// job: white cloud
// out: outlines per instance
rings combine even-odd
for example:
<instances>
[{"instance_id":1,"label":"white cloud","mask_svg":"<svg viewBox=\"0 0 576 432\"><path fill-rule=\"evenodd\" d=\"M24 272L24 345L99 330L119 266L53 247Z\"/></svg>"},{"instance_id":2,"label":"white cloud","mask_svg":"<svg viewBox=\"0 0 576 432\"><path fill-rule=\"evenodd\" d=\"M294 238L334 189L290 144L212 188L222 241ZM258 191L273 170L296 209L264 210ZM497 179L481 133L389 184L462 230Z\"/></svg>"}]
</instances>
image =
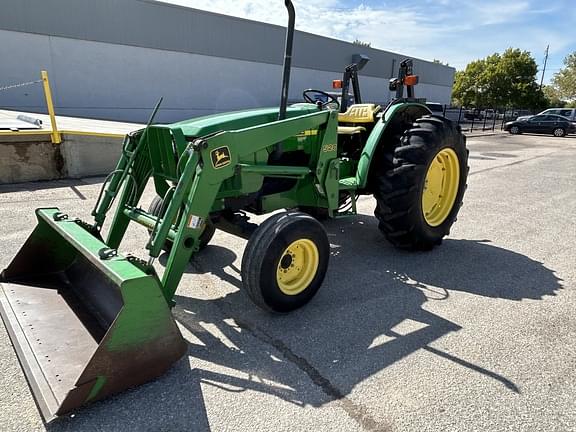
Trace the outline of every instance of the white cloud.
<instances>
[{"instance_id":1,"label":"white cloud","mask_svg":"<svg viewBox=\"0 0 576 432\"><path fill-rule=\"evenodd\" d=\"M554 26L536 24L538 17L564 10L567 5L565 0L549 0L543 10L541 2L534 0L496 0L474 1L435 0L395 2L382 1L380 6L374 7L361 3L356 6L350 6L350 0L294 0L297 16L296 25L299 30L349 41L357 39L371 43L373 47L430 60L436 58L461 69L470 61L496 52L500 52L511 46L529 50L538 58L548 42L552 45L551 52L558 52L575 45L576 37L568 24L563 27L559 19ZM165 0L166 2L284 26L287 20L283 0Z\"/></svg>"}]
</instances>

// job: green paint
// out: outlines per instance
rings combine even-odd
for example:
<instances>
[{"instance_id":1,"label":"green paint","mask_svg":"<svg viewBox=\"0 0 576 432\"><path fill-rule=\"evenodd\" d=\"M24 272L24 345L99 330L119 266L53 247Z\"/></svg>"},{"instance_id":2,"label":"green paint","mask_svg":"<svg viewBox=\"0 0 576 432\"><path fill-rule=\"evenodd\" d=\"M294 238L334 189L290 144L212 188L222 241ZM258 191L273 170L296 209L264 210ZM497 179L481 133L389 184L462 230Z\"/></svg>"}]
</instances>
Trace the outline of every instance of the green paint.
<instances>
[{"instance_id":1,"label":"green paint","mask_svg":"<svg viewBox=\"0 0 576 432\"><path fill-rule=\"evenodd\" d=\"M226 209L226 199L247 197L260 191L265 181L276 179L293 182L289 189L260 196L253 206L259 208L265 213L284 208L308 206L328 209L331 215L336 215L341 191L348 191L356 196L366 188L370 164L386 130L395 116L407 108L418 104L404 103L391 106L374 125L357 159L341 158L337 132L338 112L319 109L313 104L298 104L288 109L287 119L277 121L277 108L250 110L209 116L167 125L153 125L135 135L127 147L133 151L124 152L117 169L128 172L138 188L124 187L107 240L108 245L115 248L119 246L130 221L135 221L150 229L157 220L136 209L146 183L152 177L157 193L162 196L171 195L167 200L165 217L159 222L148 246L150 257L159 257L167 239L173 242L160 288L167 304L171 305L174 293L190 258L198 249L201 227L193 222L207 219L212 212ZM268 164L277 143L283 143L283 152L305 162L284 164L280 162ZM97 220L102 221L105 215L98 211ZM115 190L122 186L114 184Z\"/></svg>"},{"instance_id":2,"label":"green paint","mask_svg":"<svg viewBox=\"0 0 576 432\"><path fill-rule=\"evenodd\" d=\"M204 220L225 209L230 198L242 198L246 210L268 213L279 209L303 206L323 208L334 218L356 214L355 199L366 187L371 161L387 129L395 117L412 104L393 105L375 125L357 157L344 157L337 132L339 115L336 111L320 110L312 104L299 104L289 109L285 120L277 121L278 109L262 109L210 116L169 125L150 125L126 140L118 165L94 213L95 227L101 227L114 200L117 207L105 243L74 218L55 220L57 208L37 209L38 225L22 250L31 246L45 249L48 244L53 251L43 267L30 270L42 273L64 271L81 256L95 268L102 287L95 284L93 289L109 290L114 294L121 293L122 305L79 380L80 384L93 382L87 402L106 394L110 380L117 379L119 371L113 369L115 359L144 352L143 365L151 358L172 362L185 353L186 347L170 312L175 292L192 255L198 250ZM149 258L159 257L167 240L172 243L161 281L152 267L119 254L109 259L100 259L99 252L107 248L118 249L131 221L154 231L148 246ZM140 200L148 181L152 179L157 193L166 198L164 218L159 219L142 210ZM353 197L351 212L338 213L340 195L344 190ZM278 143L282 143L283 155L278 159L271 158ZM159 347L175 347L167 361ZM26 253L19 253L13 262L26 259Z\"/></svg>"},{"instance_id":3,"label":"green paint","mask_svg":"<svg viewBox=\"0 0 576 432\"><path fill-rule=\"evenodd\" d=\"M415 103L402 103L400 104L392 105L384 114L382 120L378 121L374 127L363 148L358 164L356 176L356 182L360 190L366 188L367 184L370 165L374 156L375 152L379 145L385 145L386 143L381 142L383 134L394 118L403 111L411 107L418 107L427 112L429 112L425 106Z\"/></svg>"},{"instance_id":4,"label":"green paint","mask_svg":"<svg viewBox=\"0 0 576 432\"><path fill-rule=\"evenodd\" d=\"M88 396L86 401L88 402L92 400L96 397L97 397L99 393L102 389L107 380L105 376L98 376Z\"/></svg>"}]
</instances>

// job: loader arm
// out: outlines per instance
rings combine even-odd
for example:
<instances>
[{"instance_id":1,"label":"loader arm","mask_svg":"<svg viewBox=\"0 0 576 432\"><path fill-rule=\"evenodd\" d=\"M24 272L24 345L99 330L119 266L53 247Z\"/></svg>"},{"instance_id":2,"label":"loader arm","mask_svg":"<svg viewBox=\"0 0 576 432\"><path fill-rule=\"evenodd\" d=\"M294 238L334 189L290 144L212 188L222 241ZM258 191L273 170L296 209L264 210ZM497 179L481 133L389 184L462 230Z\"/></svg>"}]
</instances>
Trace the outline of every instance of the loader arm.
<instances>
[{"instance_id":1,"label":"loader arm","mask_svg":"<svg viewBox=\"0 0 576 432\"><path fill-rule=\"evenodd\" d=\"M242 191L246 194L254 192L260 188L265 177L281 176L291 178L314 175L316 183L322 191L330 190L334 191L337 186L337 179L332 180L333 185L326 185L331 160L336 158L336 141L337 113L332 111L322 111L303 116L233 131L226 131L204 138L197 139L189 145L183 157L187 159L181 176L166 210L165 216L160 222L157 229L153 234L149 247L150 257L158 257L172 229L172 222L177 216L179 211L183 209L173 242L162 282L164 294L167 301L171 302L184 271L193 253L197 251L204 221L208 218L223 184L226 180L237 176L248 186ZM305 130L316 129L323 129L322 143L315 172L304 166L300 167L262 164L246 164L240 162L253 154L272 148L274 144L292 137ZM224 155L225 159L217 159L217 155ZM123 211L124 216L131 217L130 213ZM121 203L119 208L126 205Z\"/></svg>"},{"instance_id":2,"label":"loader arm","mask_svg":"<svg viewBox=\"0 0 576 432\"><path fill-rule=\"evenodd\" d=\"M101 201L95 211L96 227L100 227L116 196L120 196L106 243L95 226L61 213L57 208L37 210L38 225L16 257L0 276L0 309L45 419L72 411L79 406L144 382L160 375L186 351L186 345L170 313L174 294L192 254L198 250L203 221L208 218L225 181L235 178L248 181L243 193L249 193L261 186L264 178L270 176L297 178L314 176L316 184L323 186L331 160L336 159L337 112L319 111L314 113L231 131L225 131L177 145L170 137L183 135L164 126L147 128L127 140L117 169L105 185ZM275 144L310 129L319 130L322 145L331 151L319 152L317 168L273 165L252 157L253 163L246 163L255 153L272 151ZM158 277L151 262L120 254L117 250L131 220L153 231L147 246L151 260L158 257L167 239L173 243L162 278ZM138 205L148 179L173 180L178 176L171 188L165 218L157 218L140 209Z\"/></svg>"}]
</instances>

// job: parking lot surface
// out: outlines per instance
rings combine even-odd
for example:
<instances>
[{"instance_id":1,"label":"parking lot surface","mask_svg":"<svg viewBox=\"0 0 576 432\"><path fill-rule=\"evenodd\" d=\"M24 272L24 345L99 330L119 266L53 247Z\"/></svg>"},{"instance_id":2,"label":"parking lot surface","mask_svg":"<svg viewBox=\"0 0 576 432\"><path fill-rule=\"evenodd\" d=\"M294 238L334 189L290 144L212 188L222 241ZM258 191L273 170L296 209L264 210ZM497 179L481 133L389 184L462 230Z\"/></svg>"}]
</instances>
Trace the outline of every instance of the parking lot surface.
<instances>
[{"instance_id":1,"label":"parking lot surface","mask_svg":"<svg viewBox=\"0 0 576 432\"><path fill-rule=\"evenodd\" d=\"M431 253L410 253L394 250L378 232L372 197L359 200L359 217L325 223L333 250L327 278L315 299L304 308L286 316L272 316L257 309L241 291L239 272L245 241L218 231L210 246L194 258L177 292L174 314L189 345L188 355L160 379L86 408L44 426L4 327L0 324L0 431L109 431L513 431L567 431L576 430L576 255L576 138L500 135L468 138L471 169L465 203L448 239ZM6 267L35 225L34 207L54 207L87 220L103 179L89 179L0 186L0 268ZM139 227L132 227L122 250L145 257L146 231ZM159 259L160 272L166 259Z\"/></svg>"}]
</instances>

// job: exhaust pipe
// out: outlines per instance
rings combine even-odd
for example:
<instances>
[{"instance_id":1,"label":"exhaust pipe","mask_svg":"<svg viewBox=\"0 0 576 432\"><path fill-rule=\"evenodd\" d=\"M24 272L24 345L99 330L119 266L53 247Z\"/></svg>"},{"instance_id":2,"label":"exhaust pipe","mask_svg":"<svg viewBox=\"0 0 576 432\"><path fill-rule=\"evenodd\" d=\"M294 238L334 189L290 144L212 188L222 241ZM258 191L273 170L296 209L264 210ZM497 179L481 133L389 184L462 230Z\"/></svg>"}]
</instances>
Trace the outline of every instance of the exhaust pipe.
<instances>
[{"instance_id":1,"label":"exhaust pipe","mask_svg":"<svg viewBox=\"0 0 576 432\"><path fill-rule=\"evenodd\" d=\"M283 69L282 88L280 107L278 120L283 120L286 118L286 114L288 98L290 76L294 34L295 30L295 10L291 0L285 0L285 5L288 12L289 18L286 35L285 52Z\"/></svg>"}]
</instances>

